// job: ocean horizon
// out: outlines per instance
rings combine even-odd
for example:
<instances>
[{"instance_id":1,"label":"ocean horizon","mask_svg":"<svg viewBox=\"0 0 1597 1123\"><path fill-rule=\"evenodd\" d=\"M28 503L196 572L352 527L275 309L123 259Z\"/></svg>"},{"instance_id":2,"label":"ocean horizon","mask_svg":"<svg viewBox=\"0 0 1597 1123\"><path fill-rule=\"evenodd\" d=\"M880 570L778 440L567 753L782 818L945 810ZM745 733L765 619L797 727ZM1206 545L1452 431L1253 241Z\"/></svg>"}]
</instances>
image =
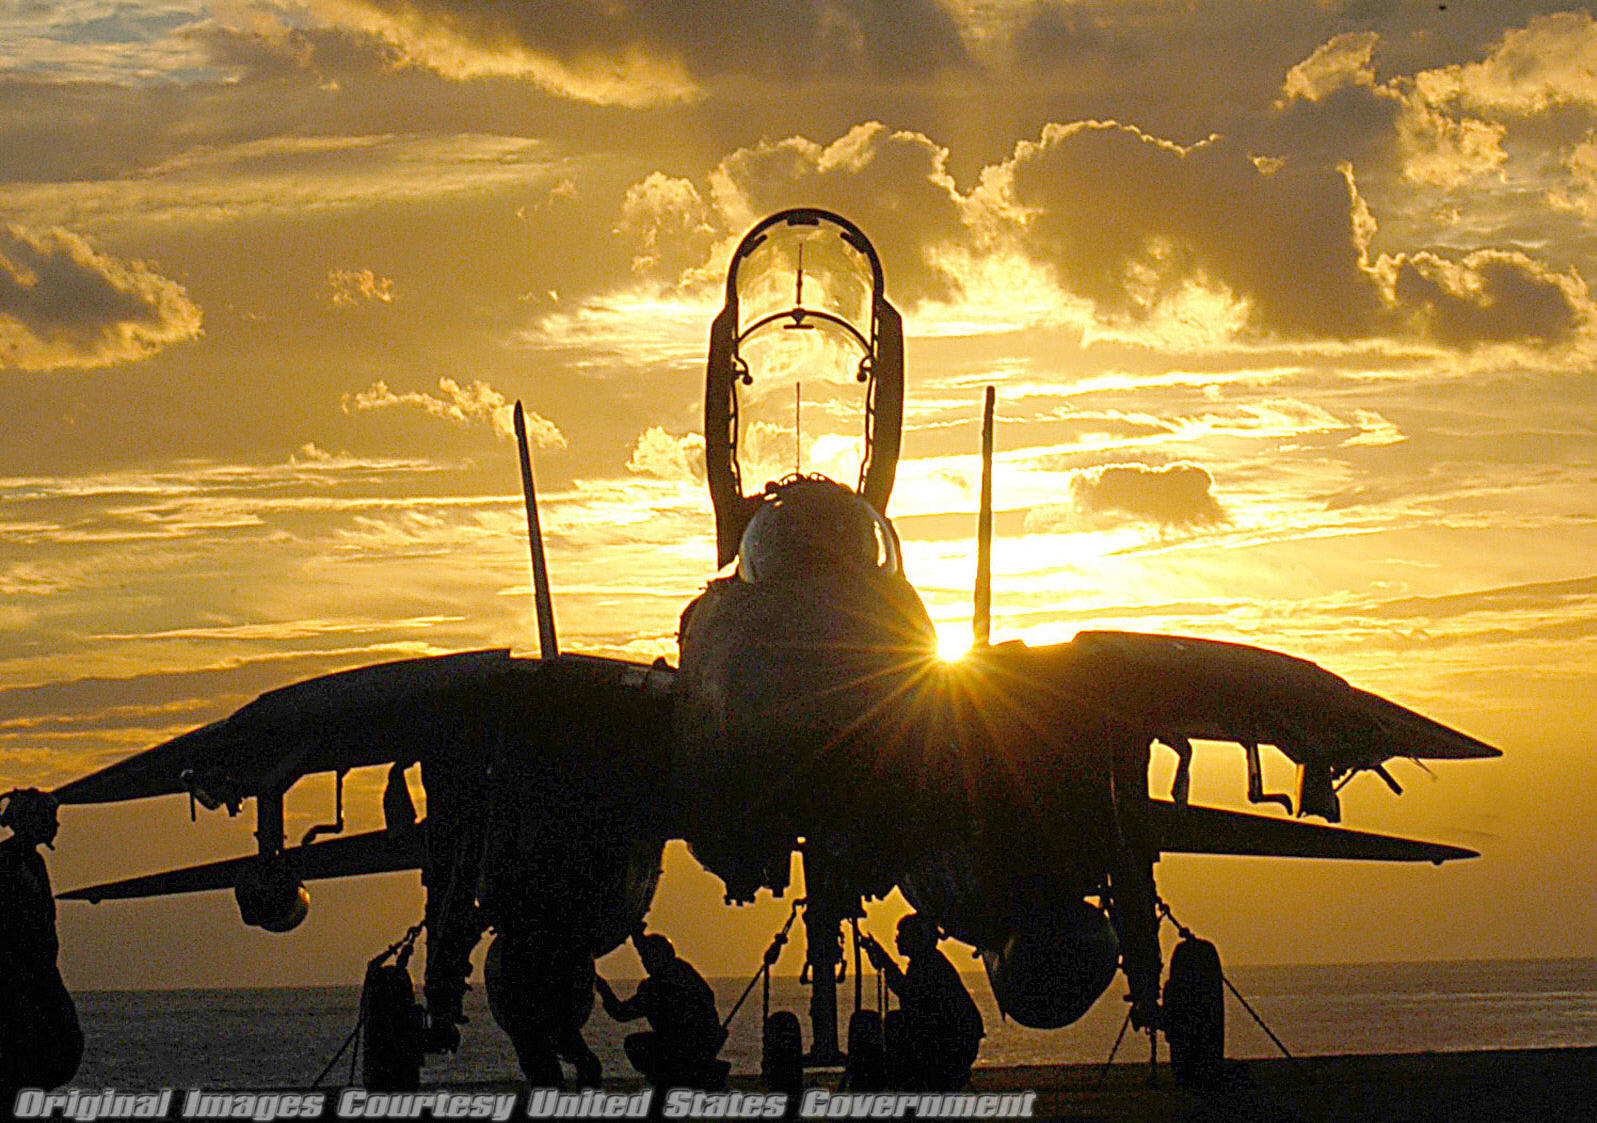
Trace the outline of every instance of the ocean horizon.
<instances>
[{"instance_id":1,"label":"ocean horizon","mask_svg":"<svg viewBox=\"0 0 1597 1123\"><path fill-rule=\"evenodd\" d=\"M1227 967L1227 975L1254 1010L1295 1055L1374 1054L1597 1046L1597 957ZM73 1088L135 1090L168 1087L244 1088L305 1087L317 1076L355 1025L360 987L338 986L148 990L88 990L75 993L87 1045ZM1106 1059L1125 1016L1124 987L1118 980L1077 1024L1052 1032L1026 1029L1001 1018L982 974L965 977L987 1025L978 1064L992 1066L1098 1063ZM460 1052L430 1058L422 1079L429 1084L513 1083L521 1079L511 1044L490 1017L480 985L468 993ZM738 1074L759 1071L761 994L757 986L732 1023L723 1056ZM596 1008L584 1034L602 1061L607 1079L636 1078L622 1051L622 1040L639 1025L618 1025ZM1242 1059L1280 1055L1278 1049L1231 994L1227 995L1227 1054ZM807 990L789 975L772 979L772 1008L798 1011L808 1043ZM710 978L724 1018L748 982L746 978ZM1126 1035L1117 1060L1146 1061L1147 1040ZM850 979L839 990L840 1034L853 1008L854 985ZM347 1054L324 1083L347 1084L350 1072ZM875 978L866 976L863 1006L875 1009ZM617 978L623 997L635 984Z\"/></svg>"}]
</instances>

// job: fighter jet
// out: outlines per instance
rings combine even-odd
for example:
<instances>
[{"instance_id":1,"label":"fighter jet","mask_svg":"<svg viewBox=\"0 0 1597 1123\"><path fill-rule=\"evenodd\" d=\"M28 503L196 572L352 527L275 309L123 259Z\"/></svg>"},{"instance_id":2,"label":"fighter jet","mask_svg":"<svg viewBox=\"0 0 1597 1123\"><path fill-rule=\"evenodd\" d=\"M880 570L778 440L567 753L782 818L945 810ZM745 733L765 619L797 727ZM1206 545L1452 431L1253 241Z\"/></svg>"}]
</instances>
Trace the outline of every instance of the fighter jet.
<instances>
[{"instance_id":1,"label":"fighter jet","mask_svg":"<svg viewBox=\"0 0 1597 1123\"><path fill-rule=\"evenodd\" d=\"M802 859L813 1060L839 1058L835 989L845 921L897 888L919 913L980 953L1002 1012L1025 1025L1053 1029L1078 1019L1123 972L1138 1025L1158 1024L1161 968L1155 863L1169 852L1442 862L1476 855L1461 848L1305 823L1304 815L1339 822L1339 786L1368 770L1400 793L1386 762L1496 757L1499 751L1297 658L1237 643L1097 630L1049 647L990 641L991 396L985 429L975 647L960 661L940 659L933 622L904 569L899 536L887 514L901 445L904 389L903 320L886 297L879 254L852 222L807 207L774 214L753 227L731 255L723 308L710 327L704 409L705 462L721 570L682 613L677 666L560 652L524 433L521 446L539 623L540 657L485 650L363 667L282 687L220 720L58 788L62 803L87 804L185 793L209 809L255 803L257 854L62 893L91 901L232 888L244 923L285 932L307 915L305 881L419 867L427 892L426 1002L434 1047L452 1045L472 948L492 928L489 1000L535 1083L555 1081L592 1004L593 963L645 922L668 840L682 839L735 903L787 890L793 853ZM759 378L768 386L833 362L864 413L854 480L795 470L748 487L771 463L747 424ZM1193 742L1234 742L1246 754L1249 801L1280 804L1281 814L1261 815L1197 806L1188 799ZM337 823L285 846L283 796L301 778L325 771L339 777ZM385 829L339 838L345 772L386 764ZM1297 765L1296 793L1265 792L1260 752L1269 745ZM1150 757L1159 744L1179 759L1169 799L1150 795ZM417 824L404 774L419 764L429 815Z\"/></svg>"}]
</instances>

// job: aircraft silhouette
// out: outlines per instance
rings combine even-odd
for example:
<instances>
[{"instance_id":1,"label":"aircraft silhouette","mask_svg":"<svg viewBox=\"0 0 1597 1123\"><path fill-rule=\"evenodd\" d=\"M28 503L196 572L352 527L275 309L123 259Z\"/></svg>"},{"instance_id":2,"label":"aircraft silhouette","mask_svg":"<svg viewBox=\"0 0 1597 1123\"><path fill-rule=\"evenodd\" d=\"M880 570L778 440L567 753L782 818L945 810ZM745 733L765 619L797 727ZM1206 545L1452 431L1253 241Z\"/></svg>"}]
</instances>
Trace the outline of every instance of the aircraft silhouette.
<instances>
[{"instance_id":1,"label":"aircraft silhouette","mask_svg":"<svg viewBox=\"0 0 1597 1123\"><path fill-rule=\"evenodd\" d=\"M519 403L518 417L542 657L486 650L364 667L284 686L220 720L58 788L62 803L98 803L186 792L209 808L256 801L257 854L63 893L93 901L232 887L245 923L284 932L306 916L306 880L420 867L427 890L427 1001L435 1044L449 1045L473 946L492 927L489 997L534 1083L554 1083L592 1004L593 962L642 925L658 881L665 842L682 838L736 903L787 887L792 852L802 854L813 1058L839 1057L835 995L843 922L896 887L921 914L980 951L1001 1010L1025 1025L1050 1029L1078 1019L1123 970L1138 1025L1157 1020L1161 966L1153 863L1174 852L1443 862L1473 851L1189 804L1193 740L1239 742L1247 754L1249 799L1338 822L1338 785L1368 769L1400 791L1383 765L1394 757L1447 760L1498 756L1497 750L1290 656L1228 642L1093 630L1051 647L989 642L992 394L985 427L975 646L961 661L940 660L931 618L903 571L897 534L886 514L899 456L904 388L903 321L885 296L881 262L865 235L841 216L808 207L771 215L751 229L730 259L725 306L711 326L705 397L705 459L722 571L682 613L678 667L559 652ZM744 494L738 387L753 384L752 355L807 333L848 356L865 404L864 442L856 486L796 472ZM304 775L333 771L341 782L349 768L389 765L382 831L285 846L283 794ZM1259 746L1274 745L1298 766L1296 797L1264 792ZM1150 797L1148 771L1155 740L1180 759L1170 800ZM418 825L403 774L419 763L429 816Z\"/></svg>"}]
</instances>

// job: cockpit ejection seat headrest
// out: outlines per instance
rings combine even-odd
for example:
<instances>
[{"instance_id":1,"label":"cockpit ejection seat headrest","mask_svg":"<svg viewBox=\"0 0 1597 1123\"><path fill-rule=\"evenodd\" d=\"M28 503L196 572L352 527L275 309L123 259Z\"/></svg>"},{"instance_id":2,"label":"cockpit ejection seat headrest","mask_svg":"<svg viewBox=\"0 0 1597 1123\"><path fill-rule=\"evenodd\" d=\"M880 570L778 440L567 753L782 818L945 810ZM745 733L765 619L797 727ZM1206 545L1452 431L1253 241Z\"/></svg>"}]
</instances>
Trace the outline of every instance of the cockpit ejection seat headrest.
<instances>
[{"instance_id":1,"label":"cockpit ejection seat headrest","mask_svg":"<svg viewBox=\"0 0 1597 1123\"><path fill-rule=\"evenodd\" d=\"M787 577L804 577L845 570L897 572L897 550L891 530L870 505L850 489L822 476L795 476L770 486L741 536L738 553L738 576L750 584Z\"/></svg>"}]
</instances>

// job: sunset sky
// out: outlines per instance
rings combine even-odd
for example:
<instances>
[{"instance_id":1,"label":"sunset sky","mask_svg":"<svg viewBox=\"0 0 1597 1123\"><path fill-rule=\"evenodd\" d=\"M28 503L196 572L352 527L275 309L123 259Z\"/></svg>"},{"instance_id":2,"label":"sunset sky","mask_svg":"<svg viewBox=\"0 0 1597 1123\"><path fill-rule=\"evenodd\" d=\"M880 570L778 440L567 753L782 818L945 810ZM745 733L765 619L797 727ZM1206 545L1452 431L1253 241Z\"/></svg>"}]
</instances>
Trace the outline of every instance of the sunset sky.
<instances>
[{"instance_id":1,"label":"sunset sky","mask_svg":"<svg viewBox=\"0 0 1597 1123\"><path fill-rule=\"evenodd\" d=\"M1442 868L1169 857L1159 866L1163 895L1234 963L1597 955L1594 691L1597 674L1597 22L1583 7L1508 2L1044 0L612 0L606 4L442 0L0 1L0 786L53 786L312 674L407 656L536 643L508 402L524 399L531 419L563 648L674 661L677 613L715 570L699 428L705 344L729 250L753 221L785 205L832 207L875 241L908 333L905 453L892 506L910 575L948 636L968 635L981 386L998 386L994 639L1065 640L1082 627L1174 632L1260 644L1299 655L1503 748L1502 760L1394 769L1403 799L1366 774L1343 792L1347 824L1471 847L1484 857ZM420 912L415 875L313 885L311 919L289 937L243 929L230 896L61 908L64 975L73 987L347 983ZM51 868L57 889L250 850L252 816L189 823L184 800L67 811ZM673 846L654 919L707 974L752 971L787 902L722 911L719 886ZM1242 751L1207 745L1195 768L1196 801L1242 803ZM330 817L330 781L290 796L290 835ZM375 826L381 773L351 777L352 825Z\"/></svg>"}]
</instances>

